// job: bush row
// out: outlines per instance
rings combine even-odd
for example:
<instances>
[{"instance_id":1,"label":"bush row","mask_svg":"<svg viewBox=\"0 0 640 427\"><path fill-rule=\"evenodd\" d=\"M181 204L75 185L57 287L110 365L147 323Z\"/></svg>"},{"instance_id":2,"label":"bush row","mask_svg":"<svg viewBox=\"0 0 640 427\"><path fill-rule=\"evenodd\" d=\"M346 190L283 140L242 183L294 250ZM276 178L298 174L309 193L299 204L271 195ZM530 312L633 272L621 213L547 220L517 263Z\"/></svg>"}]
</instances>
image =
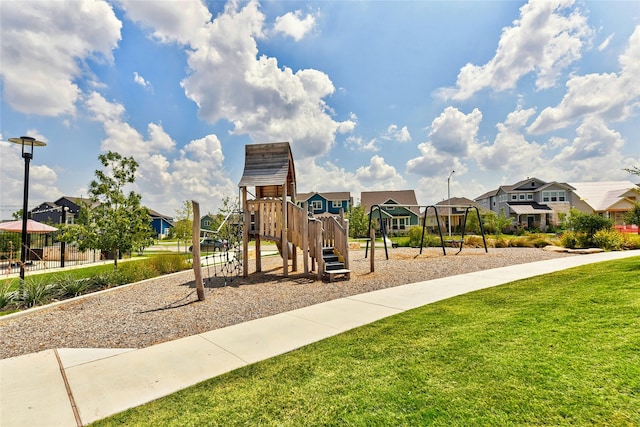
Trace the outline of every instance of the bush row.
<instances>
[{"instance_id":1,"label":"bush row","mask_svg":"<svg viewBox=\"0 0 640 427\"><path fill-rule=\"evenodd\" d=\"M591 235L587 232L567 231L558 237L543 233L534 233L526 234L516 237L486 237L487 247L498 248L517 247L542 248L549 245L557 245L572 249L579 248L599 247L605 250L617 250L640 249L640 235L621 233L613 229L601 229ZM399 246L420 247L422 235L422 227L412 227L406 236L396 239ZM482 237L478 235L469 235L464 237L464 245L468 247L484 247ZM437 247L441 246L440 236L432 234L425 234L423 247Z\"/></svg>"},{"instance_id":2,"label":"bush row","mask_svg":"<svg viewBox=\"0 0 640 427\"><path fill-rule=\"evenodd\" d=\"M70 273L65 274L29 276L25 279L22 288L17 290L14 283L7 281L0 285L0 310L18 310L74 297L79 295L139 281L183 270L190 268L190 264L184 255L174 254L162 254L147 259L120 264L119 268L87 278L78 279Z\"/></svg>"}]
</instances>

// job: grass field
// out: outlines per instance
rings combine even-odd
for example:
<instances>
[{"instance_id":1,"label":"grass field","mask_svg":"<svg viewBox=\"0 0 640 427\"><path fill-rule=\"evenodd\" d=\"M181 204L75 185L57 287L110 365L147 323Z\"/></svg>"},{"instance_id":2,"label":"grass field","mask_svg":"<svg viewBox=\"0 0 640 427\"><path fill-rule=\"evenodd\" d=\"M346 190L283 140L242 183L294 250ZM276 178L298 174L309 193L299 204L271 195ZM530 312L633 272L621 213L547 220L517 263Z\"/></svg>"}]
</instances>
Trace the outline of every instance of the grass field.
<instances>
[{"instance_id":1,"label":"grass field","mask_svg":"<svg viewBox=\"0 0 640 427\"><path fill-rule=\"evenodd\" d=\"M640 425L640 257L595 264L480 291L443 301L391 317L207 381L167 397L98 422L96 426L135 425L211 426L248 425L345 425L368 426L413 425L467 426L594 425L625 426Z\"/></svg>"}]
</instances>

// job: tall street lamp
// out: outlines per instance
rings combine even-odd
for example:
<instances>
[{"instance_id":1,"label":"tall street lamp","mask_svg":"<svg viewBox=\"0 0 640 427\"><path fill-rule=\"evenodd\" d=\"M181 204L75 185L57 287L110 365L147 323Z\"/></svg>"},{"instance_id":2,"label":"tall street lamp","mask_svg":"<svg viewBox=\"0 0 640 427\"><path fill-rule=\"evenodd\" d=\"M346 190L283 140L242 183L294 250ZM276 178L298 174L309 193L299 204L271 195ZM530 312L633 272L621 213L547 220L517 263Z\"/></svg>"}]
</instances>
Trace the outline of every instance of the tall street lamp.
<instances>
[{"instance_id":1,"label":"tall street lamp","mask_svg":"<svg viewBox=\"0 0 640 427\"><path fill-rule=\"evenodd\" d=\"M450 181L452 176L455 172L455 170L452 170L449 175L447 179L448 202L449 206L448 217L448 234L450 238L451 236L451 212L452 208L451 206L450 185Z\"/></svg>"},{"instance_id":2,"label":"tall street lamp","mask_svg":"<svg viewBox=\"0 0 640 427\"><path fill-rule=\"evenodd\" d=\"M22 215L22 243L20 269L20 285L22 289L24 282L26 255L28 250L29 250L27 242L27 219L28 197L29 175L29 169L30 161L33 157L33 146L46 146L46 142L39 141L34 138L27 136L22 136L18 138L9 138L9 142L20 144L22 147L22 156L25 162L24 181L23 206Z\"/></svg>"}]
</instances>

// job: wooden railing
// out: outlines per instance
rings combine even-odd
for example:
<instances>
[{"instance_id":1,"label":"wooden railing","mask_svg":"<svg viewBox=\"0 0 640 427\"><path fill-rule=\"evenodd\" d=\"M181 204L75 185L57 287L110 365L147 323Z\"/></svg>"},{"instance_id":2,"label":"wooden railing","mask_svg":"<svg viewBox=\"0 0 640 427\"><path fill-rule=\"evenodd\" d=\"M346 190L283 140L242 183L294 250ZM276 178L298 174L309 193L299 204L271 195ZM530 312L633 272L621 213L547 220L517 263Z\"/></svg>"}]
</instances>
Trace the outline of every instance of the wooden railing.
<instances>
[{"instance_id":1,"label":"wooden railing","mask_svg":"<svg viewBox=\"0 0 640 427\"><path fill-rule=\"evenodd\" d=\"M300 248L304 255L304 265L305 273L309 273L308 258L312 261L311 269L315 269L314 262L318 264L316 271L320 279L324 269L324 263L322 255L322 248L332 246L348 270L349 266L348 229L348 220L344 219L342 215L333 217L310 218L306 209L298 206L291 202L287 202L287 225L283 224L282 199L259 199L257 200L247 200L248 224L249 234L263 239L275 241L282 252L282 239L283 227L285 227L287 243L291 244L294 250L293 256L295 269L295 261L296 248Z\"/></svg>"},{"instance_id":2,"label":"wooden railing","mask_svg":"<svg viewBox=\"0 0 640 427\"><path fill-rule=\"evenodd\" d=\"M283 224L282 217L282 201L279 199L262 199L258 200L247 200L247 208L251 215L251 220L249 226L249 233L253 235L258 235L262 238L276 241L280 241L282 236L282 228Z\"/></svg>"},{"instance_id":3,"label":"wooden railing","mask_svg":"<svg viewBox=\"0 0 640 427\"><path fill-rule=\"evenodd\" d=\"M348 239L349 229L348 220L343 218L343 216L320 217L319 219L322 223L323 230L322 237L322 247L333 247L334 249L341 259L346 269L349 269L349 244Z\"/></svg>"}]
</instances>

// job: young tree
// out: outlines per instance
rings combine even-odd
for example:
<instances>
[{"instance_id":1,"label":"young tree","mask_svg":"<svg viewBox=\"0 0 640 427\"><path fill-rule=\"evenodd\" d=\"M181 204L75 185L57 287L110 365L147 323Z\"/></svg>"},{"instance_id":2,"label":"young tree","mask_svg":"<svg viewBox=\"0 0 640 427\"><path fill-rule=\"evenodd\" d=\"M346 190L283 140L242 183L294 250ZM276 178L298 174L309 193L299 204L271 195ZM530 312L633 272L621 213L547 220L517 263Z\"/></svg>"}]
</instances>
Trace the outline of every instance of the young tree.
<instances>
[{"instance_id":1,"label":"young tree","mask_svg":"<svg viewBox=\"0 0 640 427\"><path fill-rule=\"evenodd\" d=\"M189 242L192 240L193 220L192 221L193 213L192 201L185 200L182 208L176 210L176 221L173 228L174 237L178 240L178 247L181 241ZM185 248L189 247L185 244Z\"/></svg>"},{"instance_id":2,"label":"young tree","mask_svg":"<svg viewBox=\"0 0 640 427\"><path fill-rule=\"evenodd\" d=\"M640 226L640 202L636 203L635 202L634 208L630 211L625 214L625 221L629 224L634 224Z\"/></svg>"},{"instance_id":3,"label":"young tree","mask_svg":"<svg viewBox=\"0 0 640 427\"><path fill-rule=\"evenodd\" d=\"M363 238L368 237L368 216L364 208L360 205L355 206L348 212L347 217L349 221L349 231L350 237L355 238Z\"/></svg>"},{"instance_id":4,"label":"young tree","mask_svg":"<svg viewBox=\"0 0 640 427\"><path fill-rule=\"evenodd\" d=\"M149 210L140 204L141 196L133 191L125 195L125 186L135 183L135 175L138 165L133 157L123 157L118 153L110 151L98 157L105 170L96 170L95 174L97 179L90 183L89 192L91 205L84 205L81 209L75 225L66 227L63 238L67 241L74 241L78 242L80 249L98 249L114 254L114 268L117 268L117 261L121 253L140 250L153 243L153 232Z\"/></svg>"}]
</instances>

